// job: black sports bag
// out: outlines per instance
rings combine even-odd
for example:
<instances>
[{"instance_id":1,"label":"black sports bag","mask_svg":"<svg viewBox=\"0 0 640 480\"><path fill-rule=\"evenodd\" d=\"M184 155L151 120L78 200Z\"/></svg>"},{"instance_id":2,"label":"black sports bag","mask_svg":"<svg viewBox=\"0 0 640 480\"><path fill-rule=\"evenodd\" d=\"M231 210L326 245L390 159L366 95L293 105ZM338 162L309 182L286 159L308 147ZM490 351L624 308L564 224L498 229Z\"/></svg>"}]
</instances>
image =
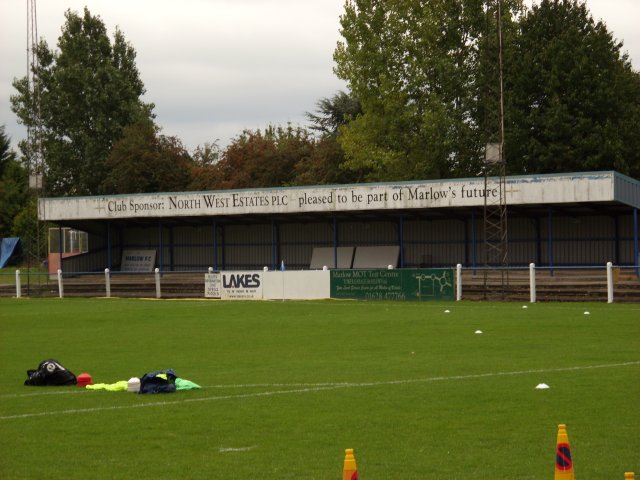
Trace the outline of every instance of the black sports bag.
<instances>
[{"instance_id":1,"label":"black sports bag","mask_svg":"<svg viewBox=\"0 0 640 480\"><path fill-rule=\"evenodd\" d=\"M55 386L74 385L77 383L77 379L75 375L64 367L55 359L48 359L41 362L36 370L27 370L27 380L25 380L24 385L33 386Z\"/></svg>"}]
</instances>

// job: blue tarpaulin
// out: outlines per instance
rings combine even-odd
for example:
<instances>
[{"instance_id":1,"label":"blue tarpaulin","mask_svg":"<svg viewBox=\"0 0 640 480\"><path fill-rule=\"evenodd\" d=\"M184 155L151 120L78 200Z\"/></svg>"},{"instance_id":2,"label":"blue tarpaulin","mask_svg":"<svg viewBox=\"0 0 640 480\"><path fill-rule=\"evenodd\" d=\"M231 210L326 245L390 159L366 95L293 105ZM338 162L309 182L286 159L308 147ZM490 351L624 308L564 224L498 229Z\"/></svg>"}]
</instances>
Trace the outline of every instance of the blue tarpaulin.
<instances>
[{"instance_id":1,"label":"blue tarpaulin","mask_svg":"<svg viewBox=\"0 0 640 480\"><path fill-rule=\"evenodd\" d=\"M0 268L5 267L14 253L17 253L20 240L20 237L9 237L7 238L2 238L0 241Z\"/></svg>"}]
</instances>

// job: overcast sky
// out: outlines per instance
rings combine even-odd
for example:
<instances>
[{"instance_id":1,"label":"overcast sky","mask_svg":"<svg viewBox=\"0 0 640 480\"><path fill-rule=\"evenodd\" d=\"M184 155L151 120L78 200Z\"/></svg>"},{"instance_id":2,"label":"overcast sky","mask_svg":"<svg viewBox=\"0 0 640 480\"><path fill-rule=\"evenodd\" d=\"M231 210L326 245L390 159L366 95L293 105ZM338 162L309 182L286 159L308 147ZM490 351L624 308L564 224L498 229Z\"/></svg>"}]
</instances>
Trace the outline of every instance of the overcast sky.
<instances>
[{"instance_id":1,"label":"overcast sky","mask_svg":"<svg viewBox=\"0 0 640 480\"><path fill-rule=\"evenodd\" d=\"M69 9L82 13L85 4L92 14L100 15L111 37L117 25L137 52L136 62L147 91L144 100L155 103L156 122L162 127L162 134L179 137L191 152L198 145L217 140L223 148L244 129L264 129L268 124L306 126L305 112L315 110L316 101L345 89L345 84L334 76L332 55L339 37L339 17L343 10L344 0L145 0L40 0L37 4L38 34L48 42L50 48L55 48L64 22L64 12ZM9 97L16 92L11 85L13 78L26 76L27 0L0 0L0 125L4 125L14 145L27 134L10 109ZM603 19L616 38L622 40L636 70L640 70L640 0L585 0L595 19Z\"/></svg>"}]
</instances>

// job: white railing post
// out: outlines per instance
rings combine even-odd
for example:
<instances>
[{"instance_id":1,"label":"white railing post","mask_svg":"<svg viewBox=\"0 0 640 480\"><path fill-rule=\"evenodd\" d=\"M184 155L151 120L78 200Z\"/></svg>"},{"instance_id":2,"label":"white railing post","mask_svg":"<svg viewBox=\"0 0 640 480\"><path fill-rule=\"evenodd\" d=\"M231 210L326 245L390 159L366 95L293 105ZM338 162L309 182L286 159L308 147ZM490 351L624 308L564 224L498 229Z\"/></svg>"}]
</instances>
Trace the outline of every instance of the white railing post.
<instances>
[{"instance_id":1,"label":"white railing post","mask_svg":"<svg viewBox=\"0 0 640 480\"><path fill-rule=\"evenodd\" d=\"M608 299L608 303L613 303L613 283L612 266L612 262L607 262L606 266L607 278L607 287Z\"/></svg>"},{"instance_id":2,"label":"white railing post","mask_svg":"<svg viewBox=\"0 0 640 480\"><path fill-rule=\"evenodd\" d=\"M456 301L460 301L462 298L462 266L461 264L457 264L456 269Z\"/></svg>"},{"instance_id":3,"label":"white railing post","mask_svg":"<svg viewBox=\"0 0 640 480\"><path fill-rule=\"evenodd\" d=\"M64 290L62 274L62 270L58 268L57 273L58 284L59 294L59 298L63 298L64 296Z\"/></svg>"},{"instance_id":4,"label":"white railing post","mask_svg":"<svg viewBox=\"0 0 640 480\"><path fill-rule=\"evenodd\" d=\"M16 296L16 298L21 298L21 280L20 271L18 268L15 273Z\"/></svg>"},{"instance_id":5,"label":"white railing post","mask_svg":"<svg viewBox=\"0 0 640 480\"><path fill-rule=\"evenodd\" d=\"M530 303L536 303L536 278L535 265L534 263L530 263L529 267L530 281Z\"/></svg>"},{"instance_id":6,"label":"white railing post","mask_svg":"<svg viewBox=\"0 0 640 480\"><path fill-rule=\"evenodd\" d=\"M161 298L161 292L160 277L160 273L159 268L155 268L155 273L156 293L156 298Z\"/></svg>"},{"instance_id":7,"label":"white railing post","mask_svg":"<svg viewBox=\"0 0 640 480\"><path fill-rule=\"evenodd\" d=\"M110 298L111 296L110 274L110 272L109 268L105 268L105 280L106 294L107 298Z\"/></svg>"}]
</instances>

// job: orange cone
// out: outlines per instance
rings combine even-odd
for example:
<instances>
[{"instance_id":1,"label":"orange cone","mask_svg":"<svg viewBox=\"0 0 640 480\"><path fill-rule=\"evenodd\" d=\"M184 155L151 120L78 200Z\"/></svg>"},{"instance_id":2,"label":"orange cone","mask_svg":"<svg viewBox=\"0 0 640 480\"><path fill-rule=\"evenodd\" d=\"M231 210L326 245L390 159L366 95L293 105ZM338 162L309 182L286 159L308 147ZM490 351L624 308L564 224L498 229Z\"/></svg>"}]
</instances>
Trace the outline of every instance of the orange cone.
<instances>
[{"instance_id":1,"label":"orange cone","mask_svg":"<svg viewBox=\"0 0 640 480\"><path fill-rule=\"evenodd\" d=\"M635 479L635 475L634 472L625 472L624 475L624 479L627 480L633 480Z\"/></svg>"},{"instance_id":2,"label":"orange cone","mask_svg":"<svg viewBox=\"0 0 640 480\"><path fill-rule=\"evenodd\" d=\"M358 480L358 476L356 462L353 449L345 449L345 456L343 472L343 480Z\"/></svg>"},{"instance_id":3,"label":"orange cone","mask_svg":"<svg viewBox=\"0 0 640 480\"><path fill-rule=\"evenodd\" d=\"M560 424L558 427L556 453L555 473L554 480L575 480L575 478L569 442L565 424Z\"/></svg>"}]
</instances>

